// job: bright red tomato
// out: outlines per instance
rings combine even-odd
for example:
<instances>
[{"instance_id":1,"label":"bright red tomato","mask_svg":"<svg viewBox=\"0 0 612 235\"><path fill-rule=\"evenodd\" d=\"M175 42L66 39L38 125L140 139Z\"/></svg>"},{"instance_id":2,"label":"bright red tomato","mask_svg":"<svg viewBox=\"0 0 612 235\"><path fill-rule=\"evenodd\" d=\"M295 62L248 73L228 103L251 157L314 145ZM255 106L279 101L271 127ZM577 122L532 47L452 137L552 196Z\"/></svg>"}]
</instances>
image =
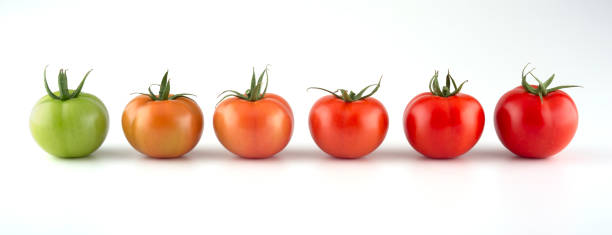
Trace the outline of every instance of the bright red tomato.
<instances>
[{"instance_id":1,"label":"bright red tomato","mask_svg":"<svg viewBox=\"0 0 612 235\"><path fill-rule=\"evenodd\" d=\"M484 112L479 102L470 95L458 93L464 84L462 83L458 88L455 86L455 91L450 92L450 82L455 85L450 74L447 77L446 86L440 89L437 80L438 73L436 72L430 83L430 92L423 93L412 99L405 109L404 116L404 131L409 142L415 150L424 155L431 158L452 158L460 156L470 150L478 141L482 133L485 121Z\"/></svg>"},{"instance_id":2,"label":"bright red tomato","mask_svg":"<svg viewBox=\"0 0 612 235\"><path fill-rule=\"evenodd\" d=\"M332 156L339 158L360 158L372 152L381 144L385 137L388 129L388 115L382 103L370 96L375 93L380 85L380 82L367 87L357 94L353 92L349 92L345 90L338 90L343 94L338 94L325 90L326 91L332 93L319 99L313 106L310 112L309 119L310 132L317 145L325 152ZM377 87L369 94L364 96L364 90L375 85Z\"/></svg>"},{"instance_id":3,"label":"bright red tomato","mask_svg":"<svg viewBox=\"0 0 612 235\"><path fill-rule=\"evenodd\" d=\"M555 75L543 83L539 82L538 86L526 84L526 75L532 72L525 74L523 69L523 85L515 88L503 95L498 102L495 111L495 126L497 134L503 145L516 155L529 158L545 158L556 154L566 147L572 139L577 129L578 123L578 114L576 106L570 96L558 89L576 86L563 86L547 89Z\"/></svg>"}]
</instances>

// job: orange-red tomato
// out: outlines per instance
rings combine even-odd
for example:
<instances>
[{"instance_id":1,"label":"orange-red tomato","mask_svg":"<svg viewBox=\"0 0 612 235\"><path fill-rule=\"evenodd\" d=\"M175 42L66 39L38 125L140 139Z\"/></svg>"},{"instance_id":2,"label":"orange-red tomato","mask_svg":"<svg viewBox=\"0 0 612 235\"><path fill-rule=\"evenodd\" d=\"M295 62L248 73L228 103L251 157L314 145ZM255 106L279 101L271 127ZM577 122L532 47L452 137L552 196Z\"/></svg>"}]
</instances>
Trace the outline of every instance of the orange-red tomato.
<instances>
[{"instance_id":1,"label":"orange-red tomato","mask_svg":"<svg viewBox=\"0 0 612 235\"><path fill-rule=\"evenodd\" d=\"M132 100L126 107L123 113L122 120L122 124L125 136L131 145L140 152L148 156L156 158L173 158L182 156L192 150L196 145L201 137L203 126L203 121L202 112L196 102L191 99L185 97L181 97L171 100L152 100L148 95L140 95Z\"/></svg>"},{"instance_id":2,"label":"orange-red tomato","mask_svg":"<svg viewBox=\"0 0 612 235\"><path fill-rule=\"evenodd\" d=\"M223 100L216 108L213 118L213 126L217 137L223 146L231 152L241 157L248 158L265 158L273 156L285 148L291 138L293 127L293 115L290 107L286 101L280 96L270 93L266 93L263 98L256 101L251 101L233 97Z\"/></svg>"},{"instance_id":3,"label":"orange-red tomato","mask_svg":"<svg viewBox=\"0 0 612 235\"><path fill-rule=\"evenodd\" d=\"M388 127L388 115L383 105L377 99L370 97L363 99L350 102L347 102L332 95L328 95L319 99L313 106L310 112L309 119L310 132L317 145L325 152L335 157L342 158L360 158L374 151L383 141L386 135Z\"/></svg>"}]
</instances>

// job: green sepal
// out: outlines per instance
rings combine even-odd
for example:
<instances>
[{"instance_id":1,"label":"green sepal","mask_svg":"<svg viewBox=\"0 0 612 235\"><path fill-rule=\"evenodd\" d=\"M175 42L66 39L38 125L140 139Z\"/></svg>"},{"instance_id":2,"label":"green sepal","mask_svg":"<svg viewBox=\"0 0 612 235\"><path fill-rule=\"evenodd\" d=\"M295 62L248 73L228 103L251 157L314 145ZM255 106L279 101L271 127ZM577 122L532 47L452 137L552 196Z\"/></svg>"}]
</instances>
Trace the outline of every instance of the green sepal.
<instances>
[{"instance_id":1,"label":"green sepal","mask_svg":"<svg viewBox=\"0 0 612 235\"><path fill-rule=\"evenodd\" d=\"M147 95L151 100L155 101L159 101L174 100L180 97L190 98L187 95L191 95L195 96L195 95L188 93L180 93L169 97L170 92L171 88L170 84L170 80L168 77L168 71L166 71L164 75L160 84L153 84L149 85L148 90L149 94L143 93L132 93L134 94L138 94ZM153 86L159 86L159 89L157 97L154 92L153 92L151 88Z\"/></svg>"},{"instance_id":2,"label":"green sepal","mask_svg":"<svg viewBox=\"0 0 612 235\"><path fill-rule=\"evenodd\" d=\"M48 84L46 76L46 70L48 66L49 65L45 66L44 73L44 82L45 88L47 92L47 93L51 98L59 100L60 98L51 91L48 85Z\"/></svg>"},{"instance_id":3,"label":"green sepal","mask_svg":"<svg viewBox=\"0 0 612 235\"><path fill-rule=\"evenodd\" d=\"M70 98L70 92L68 88L66 71L64 69L60 69L58 77L58 79L59 95L60 99L64 101Z\"/></svg>"},{"instance_id":4,"label":"green sepal","mask_svg":"<svg viewBox=\"0 0 612 235\"><path fill-rule=\"evenodd\" d=\"M343 97L335 93L339 91L340 90L337 90L334 92L331 91L323 88L317 87L311 87L307 88L307 91L311 89L316 89L324 91L329 93L339 99L343 99Z\"/></svg>"},{"instance_id":5,"label":"green sepal","mask_svg":"<svg viewBox=\"0 0 612 235\"><path fill-rule=\"evenodd\" d=\"M158 98L159 96L159 100L167 100L169 92L169 86L168 75L168 71L166 71L166 72L162 79L160 86L159 93Z\"/></svg>"},{"instance_id":6,"label":"green sepal","mask_svg":"<svg viewBox=\"0 0 612 235\"><path fill-rule=\"evenodd\" d=\"M377 84L373 84L366 86L366 87L359 91L360 92L355 95L356 100L358 100L362 98L364 92L371 87L374 86L379 85Z\"/></svg>"},{"instance_id":7,"label":"green sepal","mask_svg":"<svg viewBox=\"0 0 612 235\"><path fill-rule=\"evenodd\" d=\"M92 70L92 69L88 71L85 75L81 82L77 88L72 94L71 98L77 98L80 94L85 81L88 76Z\"/></svg>"},{"instance_id":8,"label":"green sepal","mask_svg":"<svg viewBox=\"0 0 612 235\"><path fill-rule=\"evenodd\" d=\"M269 79L267 71L266 73L266 86L265 84L264 90L261 94L258 99L262 99L266 93L268 88L268 86L269 82L268 84Z\"/></svg>"},{"instance_id":9,"label":"green sepal","mask_svg":"<svg viewBox=\"0 0 612 235\"><path fill-rule=\"evenodd\" d=\"M157 100L157 96L155 95L151 89L152 86L161 86L158 84L152 84L148 87L149 97L153 100Z\"/></svg>"},{"instance_id":10,"label":"green sepal","mask_svg":"<svg viewBox=\"0 0 612 235\"><path fill-rule=\"evenodd\" d=\"M323 88L317 87L311 87L307 88L307 90L314 89L322 90L331 94L337 98L342 100L346 102L352 102L360 100L362 100L371 96L377 92L380 87L381 79L382 81L382 75L381 77L378 82L379 83L369 85L364 88L357 93L344 89L337 89L337 90L333 92L329 90ZM376 87L368 94L364 96L362 95L370 88L374 86ZM340 94L337 93L340 92Z\"/></svg>"},{"instance_id":11,"label":"green sepal","mask_svg":"<svg viewBox=\"0 0 612 235\"><path fill-rule=\"evenodd\" d=\"M449 96L453 96L459 93L459 92L462 88L465 83L469 81L466 80L464 81L460 84L458 88L457 88L455 84L454 83L455 83L453 80L453 85L455 86L455 91L449 94Z\"/></svg>"},{"instance_id":12,"label":"green sepal","mask_svg":"<svg viewBox=\"0 0 612 235\"><path fill-rule=\"evenodd\" d=\"M49 97L59 100L64 101L74 98L76 98L80 95L86 79L92 70L90 70L87 72L79 85L76 90L71 93L68 87L68 81L67 76L66 69L60 69L58 76L59 95L54 94L50 89L48 83L46 75L46 71L48 67L48 64L44 69L43 75L44 79L44 83L45 89Z\"/></svg>"},{"instance_id":13,"label":"green sepal","mask_svg":"<svg viewBox=\"0 0 612 235\"><path fill-rule=\"evenodd\" d=\"M373 95L379 90L381 81L382 81L382 74L377 84L372 84L367 87L366 88L366 89L375 85L375 88L367 95L360 97L356 100L363 99L367 98Z\"/></svg>"},{"instance_id":14,"label":"green sepal","mask_svg":"<svg viewBox=\"0 0 612 235\"><path fill-rule=\"evenodd\" d=\"M180 93L169 97L168 100L174 100L178 98L182 98L180 97L191 99L191 98L187 96L192 96L196 97L196 95L189 93Z\"/></svg>"},{"instance_id":15,"label":"green sepal","mask_svg":"<svg viewBox=\"0 0 612 235\"><path fill-rule=\"evenodd\" d=\"M254 67L253 70L250 86L243 94L234 90L227 90L219 94L217 97L221 97L224 93L231 93L224 96L218 101L217 105L227 98L232 97L236 97L245 100L254 102L264 98L268 88L268 83L269 79L268 70L269 65L267 65L260 75L257 78ZM265 85L264 87L263 83L263 79L265 75ZM263 86L263 92L261 91Z\"/></svg>"},{"instance_id":16,"label":"green sepal","mask_svg":"<svg viewBox=\"0 0 612 235\"><path fill-rule=\"evenodd\" d=\"M552 88L548 88L551 84L555 78L555 74L551 75L546 81L542 83L540 79L539 79L532 73L536 68L532 68L529 72L525 73L525 69L531 64L527 63L524 67L522 71L522 78L521 85L527 92L531 94L536 95L540 98L541 102L543 102L543 98L551 92L565 88L582 87L577 85L565 85L559 86ZM537 89L532 87L527 81L527 75L531 75L538 83Z\"/></svg>"},{"instance_id":17,"label":"green sepal","mask_svg":"<svg viewBox=\"0 0 612 235\"><path fill-rule=\"evenodd\" d=\"M548 87L552 82L555 76L555 74L552 74L551 77L546 80L543 84L544 87Z\"/></svg>"},{"instance_id":18,"label":"green sepal","mask_svg":"<svg viewBox=\"0 0 612 235\"><path fill-rule=\"evenodd\" d=\"M255 86L254 90L252 90L252 95L249 97L251 101L258 100L262 98L263 94L260 95L261 87L264 75L266 72L266 70L264 70L259 77ZM251 93L250 91L249 93Z\"/></svg>"},{"instance_id":19,"label":"green sepal","mask_svg":"<svg viewBox=\"0 0 612 235\"><path fill-rule=\"evenodd\" d=\"M344 101L349 102L350 102L354 101L348 93L347 90L343 89L340 89L341 94Z\"/></svg>"},{"instance_id":20,"label":"green sepal","mask_svg":"<svg viewBox=\"0 0 612 235\"><path fill-rule=\"evenodd\" d=\"M454 96L460 92L463 86L467 81L467 80L462 82L458 88L455 81L450 74L450 70L448 73L446 77L445 84L441 89L439 84L438 79L439 72L436 70L429 83L429 89L432 94L437 96L444 97ZM451 91L451 89L451 84L455 90Z\"/></svg>"},{"instance_id":21,"label":"green sepal","mask_svg":"<svg viewBox=\"0 0 612 235\"><path fill-rule=\"evenodd\" d=\"M571 88L578 87L582 88L584 86L574 85L561 85L563 86L559 86L552 88L548 89L547 92L548 93L558 90L567 88Z\"/></svg>"}]
</instances>

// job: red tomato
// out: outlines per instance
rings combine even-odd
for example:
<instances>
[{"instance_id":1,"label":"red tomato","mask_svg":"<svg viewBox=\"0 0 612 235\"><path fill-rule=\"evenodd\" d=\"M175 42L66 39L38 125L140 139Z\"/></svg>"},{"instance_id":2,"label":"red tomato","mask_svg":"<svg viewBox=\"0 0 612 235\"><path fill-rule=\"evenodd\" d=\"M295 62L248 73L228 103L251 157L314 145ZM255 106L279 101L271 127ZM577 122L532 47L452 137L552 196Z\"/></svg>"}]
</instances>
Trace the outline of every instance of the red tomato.
<instances>
[{"instance_id":1,"label":"red tomato","mask_svg":"<svg viewBox=\"0 0 612 235\"><path fill-rule=\"evenodd\" d=\"M374 151L382 142L386 135L388 127L388 115L382 103L370 96L375 93L380 85L380 83L371 85L365 88L359 93L349 92L345 90L337 90L345 94L336 94L325 89L317 88L328 92L332 94L321 98L314 104L310 112L309 119L310 132L316 144L325 152L332 156L339 158L348 158L352 159L362 157ZM366 89L375 85L377 86L370 94L363 96L362 95Z\"/></svg>"},{"instance_id":2,"label":"red tomato","mask_svg":"<svg viewBox=\"0 0 612 235\"><path fill-rule=\"evenodd\" d=\"M342 158L360 158L374 151L382 142L386 135L388 127L388 116L383 104L374 98L368 98L361 100L351 102L347 102L330 95L321 98L314 104L310 112L309 119L310 132L317 145L325 152L335 157Z\"/></svg>"},{"instance_id":3,"label":"red tomato","mask_svg":"<svg viewBox=\"0 0 612 235\"><path fill-rule=\"evenodd\" d=\"M433 91L420 94L412 99L406 107L403 118L404 124L404 131L409 142L415 150L424 155L431 158L455 158L469 151L478 141L482 133L485 121L484 112L479 102L470 95L458 93L463 84L457 89L451 93L449 82L453 79L447 74L447 85L443 89L439 89L437 81L437 71L434 77L436 82L430 82L430 86L435 85L437 89L430 89Z\"/></svg>"},{"instance_id":4,"label":"red tomato","mask_svg":"<svg viewBox=\"0 0 612 235\"><path fill-rule=\"evenodd\" d=\"M275 94L267 93L267 82L266 87L262 87L264 74L267 81L267 67L256 81L254 71L251 83L251 88L243 93L231 90L226 91L221 94L230 93L229 95L225 96L216 108L213 118L213 124L216 135L223 146L231 152L241 157L248 158L265 158L273 156L285 148L291 138L293 127L293 115L289 104L281 97Z\"/></svg>"},{"instance_id":5,"label":"red tomato","mask_svg":"<svg viewBox=\"0 0 612 235\"><path fill-rule=\"evenodd\" d=\"M558 89L576 86L564 86L548 89L547 87L552 81L553 77L540 86L530 85L532 93L523 86L516 87L502 96L498 102L495 111L495 126L498 137L506 148L518 156L530 158L547 158L560 152L570 143L577 129L578 123L578 112L573 100L564 92ZM530 73L523 73L523 80ZM541 92L542 98L537 94Z\"/></svg>"}]
</instances>

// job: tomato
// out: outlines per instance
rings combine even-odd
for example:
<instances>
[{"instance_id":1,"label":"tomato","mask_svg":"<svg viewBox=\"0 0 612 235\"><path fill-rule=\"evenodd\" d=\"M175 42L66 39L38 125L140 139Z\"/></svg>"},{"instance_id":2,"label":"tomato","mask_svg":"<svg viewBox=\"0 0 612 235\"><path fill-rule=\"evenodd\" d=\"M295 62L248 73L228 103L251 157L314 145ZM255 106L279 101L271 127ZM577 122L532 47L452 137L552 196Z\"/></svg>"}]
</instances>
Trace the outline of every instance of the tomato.
<instances>
[{"instance_id":1,"label":"tomato","mask_svg":"<svg viewBox=\"0 0 612 235\"><path fill-rule=\"evenodd\" d=\"M358 93L350 92L346 90L340 89L336 92L314 87L312 88L323 90L332 94L321 98L315 103L311 109L309 117L309 125L311 135L318 147L326 153L334 157L340 158L351 159L360 158L367 155L376 149L383 141L386 135L388 128L388 115L383 105L377 99L370 97L377 91L380 86L380 80L379 83L368 86ZM366 89L375 85L374 91L367 95L363 95Z\"/></svg>"},{"instance_id":2,"label":"tomato","mask_svg":"<svg viewBox=\"0 0 612 235\"><path fill-rule=\"evenodd\" d=\"M235 154L241 157L255 159L271 157L284 149L289 142L293 131L293 116L292 111L288 103L280 96L266 92L267 82L263 92L261 92L262 81L264 74L267 76L267 67L261 74L256 83L254 71L251 83L251 88L244 93L228 90L231 94L224 97L216 108L213 118L213 125L217 138L226 149Z\"/></svg>"},{"instance_id":3,"label":"tomato","mask_svg":"<svg viewBox=\"0 0 612 235\"><path fill-rule=\"evenodd\" d=\"M482 133L485 121L484 112L479 102L470 95L459 93L465 82L465 80L458 88L449 73L446 78L446 85L440 90L438 80L438 74L437 70L430 83L430 92L420 94L413 98L405 108L403 119L404 123L404 131L409 142L415 150L427 157L439 159L455 158L469 151L478 141ZM455 91L451 92L449 87L452 81Z\"/></svg>"},{"instance_id":4,"label":"tomato","mask_svg":"<svg viewBox=\"0 0 612 235\"><path fill-rule=\"evenodd\" d=\"M527 84L526 79L528 74L533 76L532 70L525 74L523 68L522 85L515 88L504 94L497 103L495 110L495 126L497 135L505 147L518 156L529 158L545 158L555 155L565 148L571 141L577 129L578 123L578 114L576 106L570 96L559 89L578 86L563 86L548 88L554 78L554 74L543 83L538 79L539 86Z\"/></svg>"},{"instance_id":5,"label":"tomato","mask_svg":"<svg viewBox=\"0 0 612 235\"><path fill-rule=\"evenodd\" d=\"M124 134L130 144L138 151L148 156L155 158L175 158L184 155L193 149L199 141L203 130L203 117L202 112L197 103L183 94L172 95L169 93L170 87L166 72L161 84L159 94L155 95L149 90L150 94L143 94L130 101L123 112L122 123Z\"/></svg>"},{"instance_id":6,"label":"tomato","mask_svg":"<svg viewBox=\"0 0 612 235\"><path fill-rule=\"evenodd\" d=\"M106 108L100 99L93 95L81 92L84 83L91 70L85 76L77 89L73 91L67 88L67 77L64 69L60 70L59 77L60 91L52 93L47 85L46 72L45 67L44 80L47 95L43 97L37 102L32 111L30 118L30 129L33 137L40 147L50 154L59 157L67 158L82 157L89 155L99 148L104 141L108 131L108 113Z\"/></svg>"}]
</instances>

